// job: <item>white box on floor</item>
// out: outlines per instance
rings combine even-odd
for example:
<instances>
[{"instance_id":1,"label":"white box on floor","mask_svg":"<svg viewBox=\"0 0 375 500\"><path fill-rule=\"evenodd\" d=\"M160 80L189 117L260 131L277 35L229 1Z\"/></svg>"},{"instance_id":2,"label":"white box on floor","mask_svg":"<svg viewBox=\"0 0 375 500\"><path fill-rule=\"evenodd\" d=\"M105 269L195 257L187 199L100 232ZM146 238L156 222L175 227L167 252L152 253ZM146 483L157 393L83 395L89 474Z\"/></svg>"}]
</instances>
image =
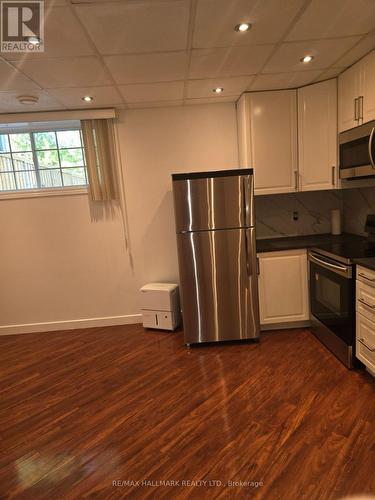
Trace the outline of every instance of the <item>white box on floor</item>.
<instances>
[{"instance_id":1,"label":"white box on floor","mask_svg":"<svg viewBox=\"0 0 375 500\"><path fill-rule=\"evenodd\" d=\"M141 291L141 309L143 321L144 328L150 328L172 330L176 329L180 323L180 306L178 285L169 283L153 283L142 286Z\"/></svg>"}]
</instances>

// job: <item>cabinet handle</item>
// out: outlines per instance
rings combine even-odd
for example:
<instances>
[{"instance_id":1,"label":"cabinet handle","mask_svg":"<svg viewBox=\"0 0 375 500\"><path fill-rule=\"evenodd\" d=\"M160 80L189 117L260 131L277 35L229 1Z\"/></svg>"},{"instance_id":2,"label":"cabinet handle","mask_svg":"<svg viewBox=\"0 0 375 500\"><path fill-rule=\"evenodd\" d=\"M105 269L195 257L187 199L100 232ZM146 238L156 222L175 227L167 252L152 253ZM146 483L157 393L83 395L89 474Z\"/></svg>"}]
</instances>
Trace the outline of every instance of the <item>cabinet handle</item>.
<instances>
[{"instance_id":1,"label":"cabinet handle","mask_svg":"<svg viewBox=\"0 0 375 500\"><path fill-rule=\"evenodd\" d=\"M355 98L354 101L354 120L357 121L358 121L359 117L358 116L358 98Z\"/></svg>"},{"instance_id":2,"label":"cabinet handle","mask_svg":"<svg viewBox=\"0 0 375 500\"><path fill-rule=\"evenodd\" d=\"M374 281L375 283L375 279L374 278L370 278L366 276L366 275L362 273L358 273L358 277L359 276L373 283Z\"/></svg>"},{"instance_id":3,"label":"cabinet handle","mask_svg":"<svg viewBox=\"0 0 375 500\"><path fill-rule=\"evenodd\" d=\"M295 176L295 191L298 191L298 172L297 170L294 172Z\"/></svg>"},{"instance_id":4,"label":"cabinet handle","mask_svg":"<svg viewBox=\"0 0 375 500\"><path fill-rule=\"evenodd\" d=\"M375 309L375 305L368 304L367 302L360 298L358 298L358 302L359 302L365 306L366 306L372 309Z\"/></svg>"},{"instance_id":5,"label":"cabinet handle","mask_svg":"<svg viewBox=\"0 0 375 500\"><path fill-rule=\"evenodd\" d=\"M361 338L359 338L358 341L362 344L371 352L375 352L375 348L369 346L365 343L365 339Z\"/></svg>"},{"instance_id":6,"label":"cabinet handle","mask_svg":"<svg viewBox=\"0 0 375 500\"><path fill-rule=\"evenodd\" d=\"M359 109L359 116L358 118L362 120L363 120L363 104L364 96L359 96L358 101L359 99L359 107L358 105Z\"/></svg>"},{"instance_id":7,"label":"cabinet handle","mask_svg":"<svg viewBox=\"0 0 375 500\"><path fill-rule=\"evenodd\" d=\"M335 166L332 166L332 185L335 186Z\"/></svg>"}]
</instances>

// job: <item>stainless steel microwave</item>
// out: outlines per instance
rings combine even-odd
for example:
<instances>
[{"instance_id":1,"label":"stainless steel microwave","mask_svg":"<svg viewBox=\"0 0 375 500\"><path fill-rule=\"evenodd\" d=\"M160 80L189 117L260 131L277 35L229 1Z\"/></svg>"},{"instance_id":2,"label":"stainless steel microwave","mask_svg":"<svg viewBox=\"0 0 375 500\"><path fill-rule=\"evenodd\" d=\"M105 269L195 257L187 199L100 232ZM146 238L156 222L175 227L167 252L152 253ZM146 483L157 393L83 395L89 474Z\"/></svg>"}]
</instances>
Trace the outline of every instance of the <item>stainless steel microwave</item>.
<instances>
[{"instance_id":1,"label":"stainless steel microwave","mask_svg":"<svg viewBox=\"0 0 375 500\"><path fill-rule=\"evenodd\" d=\"M339 160L340 178L345 179L353 179L357 178L375 176L375 120L343 132L339 134Z\"/></svg>"}]
</instances>

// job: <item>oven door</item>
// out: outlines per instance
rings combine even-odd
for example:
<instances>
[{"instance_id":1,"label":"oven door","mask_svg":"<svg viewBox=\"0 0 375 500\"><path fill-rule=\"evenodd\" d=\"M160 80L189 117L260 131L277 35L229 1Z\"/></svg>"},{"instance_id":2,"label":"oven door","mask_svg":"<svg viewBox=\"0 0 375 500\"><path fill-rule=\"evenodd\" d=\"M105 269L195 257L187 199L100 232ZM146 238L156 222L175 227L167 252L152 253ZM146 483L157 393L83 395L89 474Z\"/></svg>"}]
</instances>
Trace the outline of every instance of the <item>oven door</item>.
<instances>
[{"instance_id":1,"label":"oven door","mask_svg":"<svg viewBox=\"0 0 375 500\"><path fill-rule=\"evenodd\" d=\"M333 333L348 345L353 345L355 332L355 303L354 280L352 277L352 268L333 261L311 251L309 251L310 302L311 314L330 330Z\"/></svg>"},{"instance_id":2,"label":"oven door","mask_svg":"<svg viewBox=\"0 0 375 500\"><path fill-rule=\"evenodd\" d=\"M340 178L347 179L361 177L374 176L375 174L375 122L370 122L363 125L344 132L339 135L340 176Z\"/></svg>"}]
</instances>

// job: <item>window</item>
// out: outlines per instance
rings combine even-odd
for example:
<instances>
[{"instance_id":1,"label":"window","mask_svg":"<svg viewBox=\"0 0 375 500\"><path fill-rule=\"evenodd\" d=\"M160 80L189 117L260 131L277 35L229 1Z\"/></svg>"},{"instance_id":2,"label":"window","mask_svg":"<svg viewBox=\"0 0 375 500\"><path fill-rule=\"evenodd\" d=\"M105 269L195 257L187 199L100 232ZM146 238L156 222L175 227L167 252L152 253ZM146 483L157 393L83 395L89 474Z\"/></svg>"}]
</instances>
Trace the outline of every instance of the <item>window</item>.
<instances>
[{"instance_id":1,"label":"window","mask_svg":"<svg viewBox=\"0 0 375 500\"><path fill-rule=\"evenodd\" d=\"M0 130L0 192L7 191L18 191L34 189L45 189L84 186L88 184L81 130L77 128L46 130L40 129L26 130L21 127L7 130L4 126Z\"/></svg>"}]
</instances>

